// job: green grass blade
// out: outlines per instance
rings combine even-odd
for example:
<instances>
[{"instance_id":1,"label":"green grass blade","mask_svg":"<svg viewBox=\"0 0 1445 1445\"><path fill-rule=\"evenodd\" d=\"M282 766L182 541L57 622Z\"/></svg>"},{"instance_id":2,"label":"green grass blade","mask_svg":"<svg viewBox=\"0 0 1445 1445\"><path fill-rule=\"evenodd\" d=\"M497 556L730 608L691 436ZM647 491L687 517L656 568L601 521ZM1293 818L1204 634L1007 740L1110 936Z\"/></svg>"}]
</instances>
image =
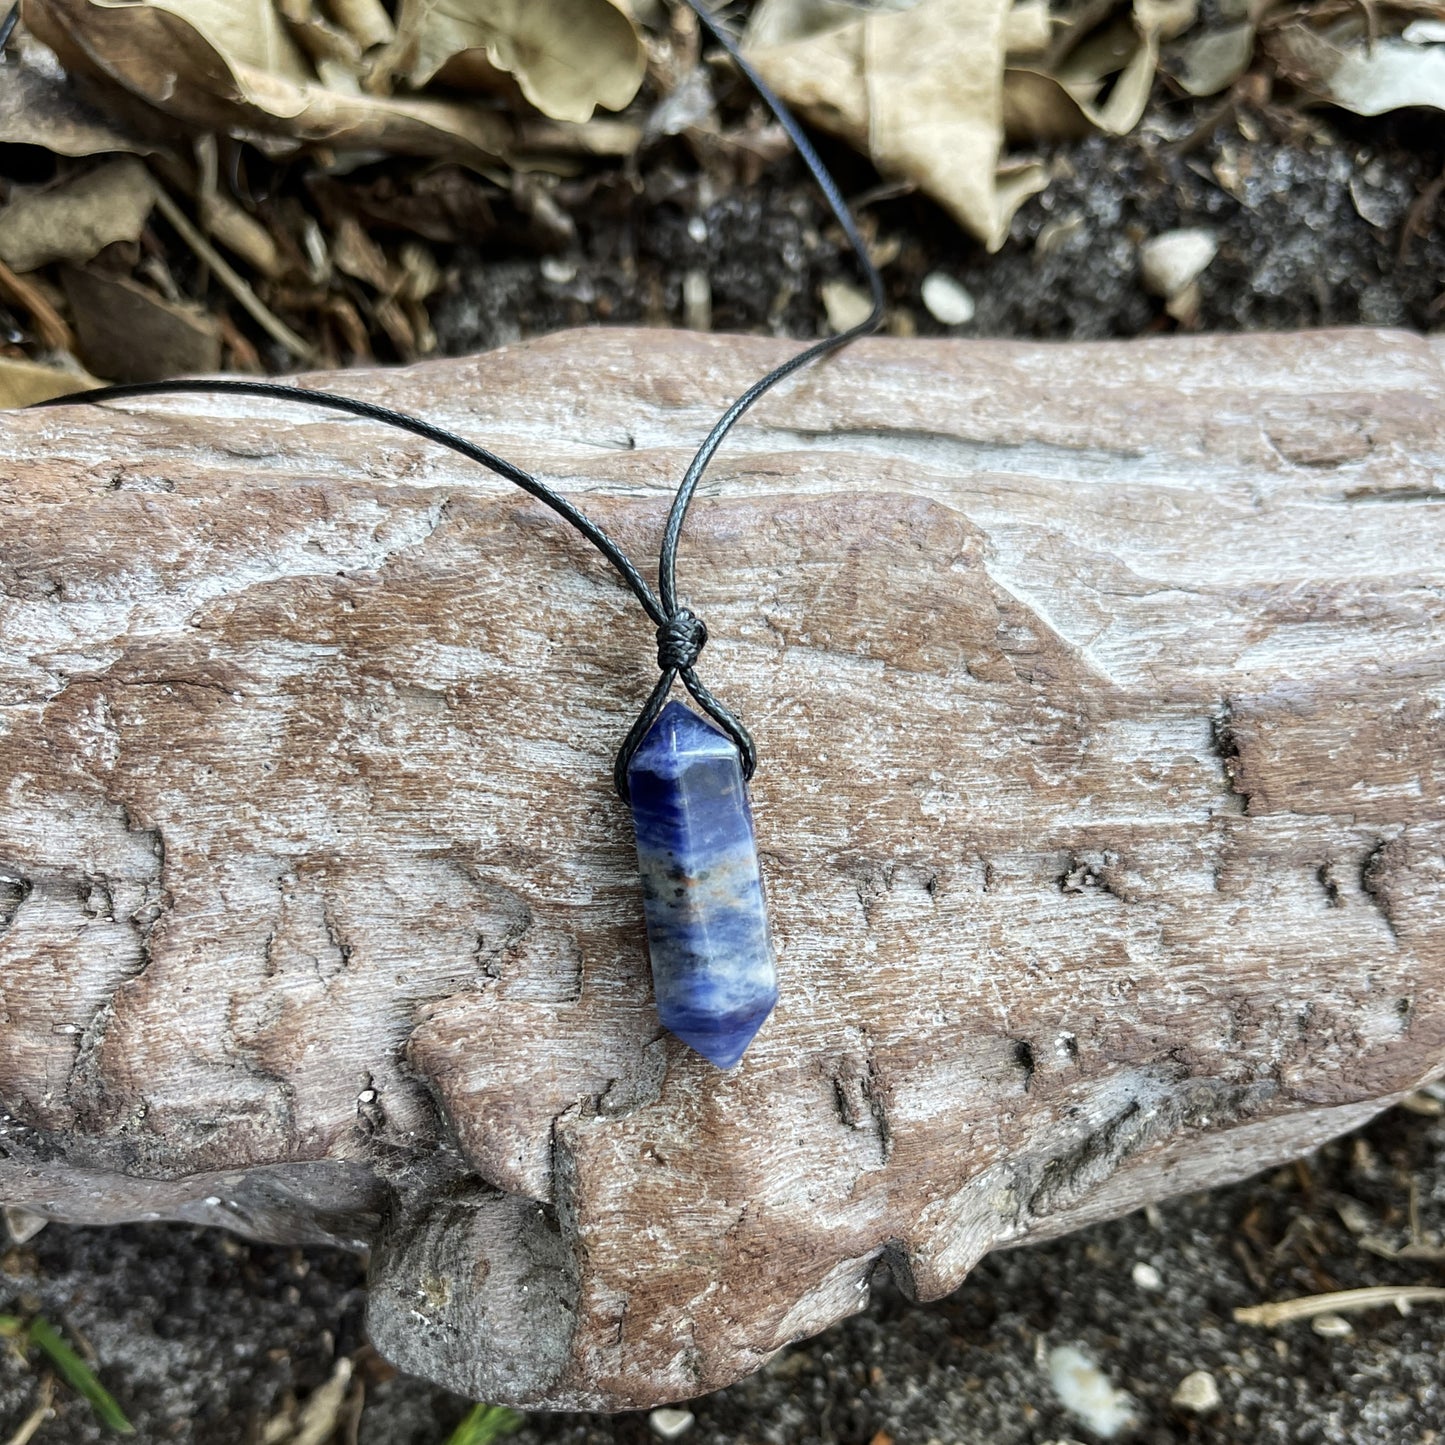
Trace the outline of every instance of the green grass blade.
<instances>
[{"instance_id":1,"label":"green grass blade","mask_svg":"<svg viewBox=\"0 0 1445 1445\"><path fill-rule=\"evenodd\" d=\"M58 1372L73 1389L88 1401L97 1417L110 1429L124 1435L135 1434L134 1428L111 1395L107 1392L90 1368L45 1319L38 1317L31 1321L27 1331L28 1338L48 1356Z\"/></svg>"},{"instance_id":2,"label":"green grass blade","mask_svg":"<svg viewBox=\"0 0 1445 1445\"><path fill-rule=\"evenodd\" d=\"M524 1422L524 1415L505 1407L478 1404L465 1416L448 1440L446 1445L490 1445L494 1441L517 1430Z\"/></svg>"}]
</instances>

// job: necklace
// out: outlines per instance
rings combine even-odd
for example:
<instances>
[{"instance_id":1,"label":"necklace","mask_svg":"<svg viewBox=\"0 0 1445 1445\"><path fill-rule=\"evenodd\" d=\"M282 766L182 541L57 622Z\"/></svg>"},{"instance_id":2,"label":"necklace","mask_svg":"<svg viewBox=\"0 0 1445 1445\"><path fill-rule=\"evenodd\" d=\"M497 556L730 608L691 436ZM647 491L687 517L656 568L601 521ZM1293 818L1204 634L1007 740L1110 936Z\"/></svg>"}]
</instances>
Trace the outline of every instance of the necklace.
<instances>
[{"instance_id":1,"label":"necklace","mask_svg":"<svg viewBox=\"0 0 1445 1445\"><path fill-rule=\"evenodd\" d=\"M684 0L762 98L794 144L863 268L872 293L870 315L850 329L810 344L752 384L719 417L693 457L673 497L659 553L656 591L613 539L568 499L516 464L424 419L338 394L277 383L236 379L185 379L117 385L53 399L38 405L89 404L155 394L222 392L305 403L370 419L411 433L477 462L543 502L600 551L629 587L657 629L658 680L616 755L613 787L632 810L656 1003L663 1026L721 1069L733 1068L777 1002L777 980L747 785L757 766L757 748L743 723L702 683L695 666L709 636L704 622L678 599L676 560L683 524L704 471L731 428L768 390L812 362L879 327L884 310L884 287L840 189L785 104L765 83L699 0ZM668 697L679 679L702 713Z\"/></svg>"}]
</instances>

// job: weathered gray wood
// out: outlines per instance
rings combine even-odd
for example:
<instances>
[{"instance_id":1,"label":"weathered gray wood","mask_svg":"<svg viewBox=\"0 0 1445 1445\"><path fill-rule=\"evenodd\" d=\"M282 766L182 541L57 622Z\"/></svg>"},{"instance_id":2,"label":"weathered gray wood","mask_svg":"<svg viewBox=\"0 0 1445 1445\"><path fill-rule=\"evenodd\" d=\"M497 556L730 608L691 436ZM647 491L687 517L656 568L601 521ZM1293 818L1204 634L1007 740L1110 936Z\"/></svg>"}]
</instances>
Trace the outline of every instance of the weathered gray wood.
<instances>
[{"instance_id":1,"label":"weathered gray wood","mask_svg":"<svg viewBox=\"0 0 1445 1445\"><path fill-rule=\"evenodd\" d=\"M1419 337L1360 332L1079 346L878 342L856 347L758 408L718 460L683 547L685 593L713 630L702 671L753 726L764 754L755 792L785 998L739 1071L723 1077L656 1030L626 814L608 793L609 758L651 682L649 629L601 563L534 502L421 442L325 414L211 397L6 416L0 445L0 1201L72 1220L190 1217L275 1236L373 1243L372 1331L392 1360L476 1396L521 1403L642 1405L720 1385L861 1305L880 1261L924 1297L952 1289L985 1251L1248 1172L1314 1145L1445 1069L1444 503L1439 355ZM635 554L653 550L670 487L718 407L786 350L768 340L614 331L564 335L468 361L329 379L350 392L437 415L576 492Z\"/></svg>"}]
</instances>

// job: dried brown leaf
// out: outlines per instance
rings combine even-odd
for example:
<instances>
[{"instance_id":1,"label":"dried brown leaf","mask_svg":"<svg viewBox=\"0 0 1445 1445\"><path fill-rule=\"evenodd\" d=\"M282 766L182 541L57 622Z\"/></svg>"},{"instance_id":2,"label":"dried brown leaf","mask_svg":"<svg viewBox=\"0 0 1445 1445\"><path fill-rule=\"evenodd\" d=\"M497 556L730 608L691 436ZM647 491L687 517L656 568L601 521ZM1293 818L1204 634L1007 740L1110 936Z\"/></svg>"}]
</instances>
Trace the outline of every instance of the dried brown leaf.
<instances>
[{"instance_id":1,"label":"dried brown leaf","mask_svg":"<svg viewBox=\"0 0 1445 1445\"><path fill-rule=\"evenodd\" d=\"M1005 133L1011 141L1022 143L1079 139L1091 133L1092 126L1078 105L1052 76L1030 68L1014 68L1005 74L1003 113Z\"/></svg>"},{"instance_id":2,"label":"dried brown leaf","mask_svg":"<svg viewBox=\"0 0 1445 1445\"><path fill-rule=\"evenodd\" d=\"M1016 0L1005 19L1005 47L1008 60L1042 55L1049 47L1053 33L1053 24L1048 0Z\"/></svg>"},{"instance_id":3,"label":"dried brown leaf","mask_svg":"<svg viewBox=\"0 0 1445 1445\"><path fill-rule=\"evenodd\" d=\"M143 381L216 370L220 363L220 335L214 319L199 307L170 302L129 278L66 267L62 275L76 329L80 357L93 372L117 381Z\"/></svg>"},{"instance_id":4,"label":"dried brown leaf","mask_svg":"<svg viewBox=\"0 0 1445 1445\"><path fill-rule=\"evenodd\" d=\"M40 365L27 360L0 356L0 408L12 409L97 386L102 384L89 375Z\"/></svg>"},{"instance_id":5,"label":"dried brown leaf","mask_svg":"<svg viewBox=\"0 0 1445 1445\"><path fill-rule=\"evenodd\" d=\"M400 247L398 263L401 273L400 294L404 300L414 303L421 303L440 288L443 279L441 269L430 251L415 241L405 243Z\"/></svg>"},{"instance_id":6,"label":"dried brown leaf","mask_svg":"<svg viewBox=\"0 0 1445 1445\"><path fill-rule=\"evenodd\" d=\"M366 283L385 295L390 295L400 286L401 278L392 268L382 250L366 233L354 217L346 216L339 224L333 239L331 252L334 263L341 272Z\"/></svg>"},{"instance_id":7,"label":"dried brown leaf","mask_svg":"<svg viewBox=\"0 0 1445 1445\"><path fill-rule=\"evenodd\" d=\"M383 174L366 183L346 182L319 173L308 178L308 187L329 223L349 213L376 227L406 231L436 243L449 244L471 241L496 231L497 215L493 205L503 197L502 191L461 166L448 165L411 176Z\"/></svg>"},{"instance_id":8,"label":"dried brown leaf","mask_svg":"<svg viewBox=\"0 0 1445 1445\"><path fill-rule=\"evenodd\" d=\"M1365 38L1347 38L1333 31L1320 32L1300 21L1275 28L1266 36L1265 47L1287 79L1326 100L1360 115L1376 115L1408 107L1445 108L1445 43L1414 43L1398 37L1381 37L1372 44Z\"/></svg>"},{"instance_id":9,"label":"dried brown leaf","mask_svg":"<svg viewBox=\"0 0 1445 1445\"><path fill-rule=\"evenodd\" d=\"M314 0L276 0L276 8L284 19L291 37L320 71L328 64L339 65L340 74L358 78L362 71L362 46L351 32L327 18L318 11Z\"/></svg>"},{"instance_id":10,"label":"dried brown leaf","mask_svg":"<svg viewBox=\"0 0 1445 1445\"><path fill-rule=\"evenodd\" d=\"M61 157L84 157L111 152L147 153L158 148L126 132L81 98L52 52L27 37L19 47L18 63L14 58L0 87L0 143L35 145Z\"/></svg>"},{"instance_id":11,"label":"dried brown leaf","mask_svg":"<svg viewBox=\"0 0 1445 1445\"><path fill-rule=\"evenodd\" d=\"M1225 90L1247 70L1253 57L1255 42L1255 27L1246 21L1203 32L1177 45L1167 56L1166 68L1187 93L1198 97L1213 95Z\"/></svg>"},{"instance_id":12,"label":"dried brown leaf","mask_svg":"<svg viewBox=\"0 0 1445 1445\"><path fill-rule=\"evenodd\" d=\"M1010 71L1006 79L1007 132L1013 137L1044 140L1074 138L1096 128L1110 134L1123 134L1133 129L1144 115L1158 66L1160 39L1176 34L1194 18L1195 0L1136 0L1131 14L1122 14L1084 38L1053 64L1022 66Z\"/></svg>"},{"instance_id":13,"label":"dried brown leaf","mask_svg":"<svg viewBox=\"0 0 1445 1445\"><path fill-rule=\"evenodd\" d=\"M143 163L131 156L122 156L44 187L16 188L0 212L0 257L16 272L26 272L56 261L85 262L116 241L137 241L154 204L155 186Z\"/></svg>"},{"instance_id":14,"label":"dried brown leaf","mask_svg":"<svg viewBox=\"0 0 1445 1445\"><path fill-rule=\"evenodd\" d=\"M387 44L394 38L395 29L390 15L379 0L328 0L327 7L335 23L354 37L363 50Z\"/></svg>"},{"instance_id":15,"label":"dried brown leaf","mask_svg":"<svg viewBox=\"0 0 1445 1445\"><path fill-rule=\"evenodd\" d=\"M93 78L197 129L223 131L279 145L309 143L481 161L497 159L505 153L511 132L504 119L473 106L432 99L392 99L359 93L323 83L266 0L165 0L22 0L22 11L29 29L57 52L67 69Z\"/></svg>"},{"instance_id":16,"label":"dried brown leaf","mask_svg":"<svg viewBox=\"0 0 1445 1445\"><path fill-rule=\"evenodd\" d=\"M402 0L397 19L397 35L381 63L418 88L439 75L450 83L492 88L497 71L512 77L529 103L555 120L588 121L597 105L618 111L633 99L644 75L646 58L638 32L627 15L610 0Z\"/></svg>"},{"instance_id":17,"label":"dried brown leaf","mask_svg":"<svg viewBox=\"0 0 1445 1445\"><path fill-rule=\"evenodd\" d=\"M766 0L749 31L749 53L767 80L815 121L864 147L884 174L916 181L993 250L1003 243L1014 209L1046 182L1043 168L1027 162L1001 170L1003 131L1003 68L1009 0L922 0L903 11L858 13L853 7L833 7L846 18L826 29L815 28L820 13L811 0L807 25L797 18L799 0ZM758 42L777 35L797 37L772 43Z\"/></svg>"}]
</instances>

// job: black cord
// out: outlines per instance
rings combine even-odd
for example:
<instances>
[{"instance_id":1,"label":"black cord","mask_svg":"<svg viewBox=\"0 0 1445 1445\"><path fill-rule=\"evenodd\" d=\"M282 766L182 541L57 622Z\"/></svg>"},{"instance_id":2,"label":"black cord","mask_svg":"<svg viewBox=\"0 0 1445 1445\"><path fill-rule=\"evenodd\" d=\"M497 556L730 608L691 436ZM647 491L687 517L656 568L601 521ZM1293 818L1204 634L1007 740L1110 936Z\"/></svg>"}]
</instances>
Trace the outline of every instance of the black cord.
<instances>
[{"instance_id":1,"label":"black cord","mask_svg":"<svg viewBox=\"0 0 1445 1445\"><path fill-rule=\"evenodd\" d=\"M180 393L222 393L250 395L305 404L345 412L407 431L467 457L517 485L559 514L600 551L625 580L653 621L660 627L669 621L652 589L615 541L583 512L532 474L449 430L414 416L374 403L320 390L284 384L235 378L186 378L105 386L32 403L32 408L121 400L141 396Z\"/></svg>"},{"instance_id":2,"label":"black cord","mask_svg":"<svg viewBox=\"0 0 1445 1445\"><path fill-rule=\"evenodd\" d=\"M16 0L0 22L0 51L4 50L8 43L19 19L19 4Z\"/></svg>"},{"instance_id":3,"label":"black cord","mask_svg":"<svg viewBox=\"0 0 1445 1445\"><path fill-rule=\"evenodd\" d=\"M738 745L745 778L753 776L757 760L755 743L739 719L714 696L697 675L695 664L709 634L701 619L677 601L676 560L683 526L702 474L731 428L770 389L813 361L878 328L886 305L883 284L845 200L805 133L778 96L770 89L699 0L684 0L760 95L797 148L854 251L869 282L873 305L867 318L850 329L811 344L749 386L717 420L689 464L671 505L660 550L656 593L615 541L583 512L528 471L444 428L391 408L324 391L278 383L237 379L184 379L115 385L55 398L34 405L90 404L167 393L225 393L250 395L324 407L396 427L461 454L505 478L552 509L590 542L616 569L657 627L659 679L617 754L612 777L619 796L628 802L627 766L677 680Z\"/></svg>"},{"instance_id":4,"label":"black cord","mask_svg":"<svg viewBox=\"0 0 1445 1445\"><path fill-rule=\"evenodd\" d=\"M703 441L684 474L670 509L659 556L659 588L661 604L670 617L679 615L676 582L677 553L685 518L705 469L730 429L767 391L803 367L879 327L882 322L886 300L882 279L859 233L848 204L812 144L781 98L776 95L699 0L684 0L710 34L720 44L766 104L794 144L852 247L868 280L872 304L868 316L849 330L813 343L756 381L727 408ZM756 747L746 728L701 682L691 664L670 667L659 648L660 677L623 745L614 767L614 782L621 797L627 798L625 771L628 762L665 703L675 677L680 677L692 697L726 730L740 749L745 777L750 779L756 767ZM705 629L691 660L707 637Z\"/></svg>"}]
</instances>

